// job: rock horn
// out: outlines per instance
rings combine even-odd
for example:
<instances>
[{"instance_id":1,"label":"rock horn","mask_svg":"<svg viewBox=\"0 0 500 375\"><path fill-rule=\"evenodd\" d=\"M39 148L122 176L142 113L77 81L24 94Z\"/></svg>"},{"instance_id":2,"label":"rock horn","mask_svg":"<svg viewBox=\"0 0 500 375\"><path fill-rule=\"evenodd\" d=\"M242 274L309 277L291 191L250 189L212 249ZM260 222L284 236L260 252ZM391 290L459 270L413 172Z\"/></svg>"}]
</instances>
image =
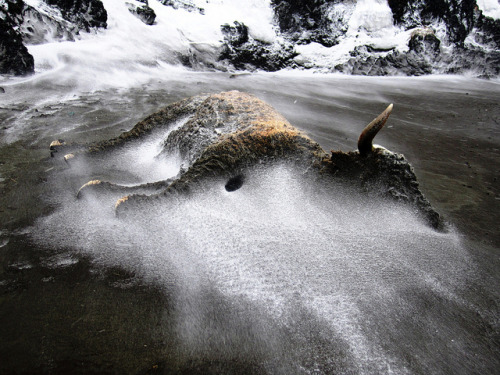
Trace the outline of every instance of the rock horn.
<instances>
[{"instance_id":1,"label":"rock horn","mask_svg":"<svg viewBox=\"0 0 500 375\"><path fill-rule=\"evenodd\" d=\"M385 124L393 109L393 104L390 104L383 112L366 126L362 132L358 140L358 149L361 155L365 156L373 151L373 140L376 135Z\"/></svg>"}]
</instances>

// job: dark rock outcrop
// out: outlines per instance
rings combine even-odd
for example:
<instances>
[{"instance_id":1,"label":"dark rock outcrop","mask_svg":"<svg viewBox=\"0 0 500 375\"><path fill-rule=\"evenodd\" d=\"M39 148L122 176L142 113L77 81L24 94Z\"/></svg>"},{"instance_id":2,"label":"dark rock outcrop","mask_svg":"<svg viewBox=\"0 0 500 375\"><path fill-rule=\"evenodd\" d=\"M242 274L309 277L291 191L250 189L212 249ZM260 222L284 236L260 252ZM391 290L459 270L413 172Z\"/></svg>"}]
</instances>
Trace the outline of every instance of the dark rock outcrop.
<instances>
[{"instance_id":1,"label":"dark rock outcrop","mask_svg":"<svg viewBox=\"0 0 500 375\"><path fill-rule=\"evenodd\" d=\"M23 38L23 42L26 44L41 44L55 40L68 41L74 41L74 37L78 34L79 31L77 26L67 21L41 13L31 6L25 5L22 12L22 17L19 23L19 31Z\"/></svg>"},{"instance_id":2,"label":"dark rock outcrop","mask_svg":"<svg viewBox=\"0 0 500 375\"><path fill-rule=\"evenodd\" d=\"M335 66L336 62L328 60L329 51L324 47L317 60L312 52L318 49L316 42L327 48L337 45L343 38L354 38L351 34L347 35L349 20L357 6L355 0L271 0L271 6L275 13L274 20L278 30L276 38L262 38L251 33L246 25L240 22L222 25L223 40L220 47L203 43L191 43L181 51L172 51L173 59L193 69L212 69L226 71L230 69L275 71L287 68L316 69L362 75L403 75L414 76L438 73L458 74L469 71L478 76L490 77L500 75L500 21L485 17L477 7L475 0L388 0L395 24L405 30L414 30L408 44L408 49L396 47L396 43L361 44L362 38L353 42L356 46L351 50L349 59L333 57L343 62ZM33 71L31 60L25 45L43 43L56 40L74 40L80 31L106 27L107 15L101 0L42 0L50 6L37 9L26 4L21 0L5 0L0 6L2 61L2 71L12 74L22 74ZM129 10L146 24L153 25L157 16L146 0L138 0L129 4ZM159 0L165 6L204 14L204 10L189 0ZM309 43L311 48L296 46ZM303 56L296 51L303 51Z\"/></svg>"},{"instance_id":3,"label":"dark rock outcrop","mask_svg":"<svg viewBox=\"0 0 500 375\"><path fill-rule=\"evenodd\" d=\"M74 36L81 30L89 31L93 28L106 27L107 15L101 0L43 0L49 5L61 13L63 20L55 16L43 13L19 0L7 0L0 8L0 73L20 75L34 72L34 60L25 47L24 43L37 44L56 39L65 40L74 40Z\"/></svg>"},{"instance_id":4,"label":"dark rock outcrop","mask_svg":"<svg viewBox=\"0 0 500 375\"><path fill-rule=\"evenodd\" d=\"M388 3L392 10L395 22L409 29L415 27L429 25L436 21L443 21L447 28L447 33L450 40L454 43L463 44L467 36L474 26L475 10L477 6L475 0L419 0L415 1L407 0L389 0Z\"/></svg>"},{"instance_id":5,"label":"dark rock outcrop","mask_svg":"<svg viewBox=\"0 0 500 375\"><path fill-rule=\"evenodd\" d=\"M74 23L78 28L88 32L92 28L107 28L107 13L101 1L99 0L44 0L47 4L58 8L61 12L63 18L68 21Z\"/></svg>"},{"instance_id":6,"label":"dark rock outcrop","mask_svg":"<svg viewBox=\"0 0 500 375\"><path fill-rule=\"evenodd\" d=\"M352 54L354 56L344 64L340 64L335 67L336 70L347 74L357 75L378 76L397 75L418 76L432 73L432 65L422 56L414 52L403 53L398 51L393 51L383 56L378 56L369 52L366 47L357 48Z\"/></svg>"},{"instance_id":7,"label":"dark rock outcrop","mask_svg":"<svg viewBox=\"0 0 500 375\"><path fill-rule=\"evenodd\" d=\"M495 19L489 18L481 14L481 15L477 17L477 20L475 25L480 32L480 42L484 44L491 45L493 48L500 49L500 19Z\"/></svg>"},{"instance_id":8,"label":"dark rock outcrop","mask_svg":"<svg viewBox=\"0 0 500 375\"><path fill-rule=\"evenodd\" d=\"M107 14L100 0L57 1L51 0L46 1L51 7L44 10L40 10L26 4L21 0L7 0L5 9L0 8L0 13L6 13L7 17L14 28L22 37L24 44L40 44L57 40L66 40L73 41L76 35L78 35L80 30L88 31L92 28L106 27Z\"/></svg>"},{"instance_id":9,"label":"dark rock outcrop","mask_svg":"<svg viewBox=\"0 0 500 375\"><path fill-rule=\"evenodd\" d=\"M195 4L188 0L160 0L160 4L161 3L166 6L169 6L175 9L184 9L191 12L193 11L198 12L202 14L204 14L204 9L200 7L197 7Z\"/></svg>"},{"instance_id":10,"label":"dark rock outcrop","mask_svg":"<svg viewBox=\"0 0 500 375\"><path fill-rule=\"evenodd\" d=\"M8 18L8 21L14 24L18 24L22 18L22 13L25 6L24 2L21 0L6 0L4 4L0 4L0 14L3 14L0 18L4 19Z\"/></svg>"},{"instance_id":11,"label":"dark rock outcrop","mask_svg":"<svg viewBox=\"0 0 500 375\"><path fill-rule=\"evenodd\" d=\"M346 33L348 25L348 20L345 14L331 14L332 6L334 4L343 2L338 0L272 0L271 4L274 10L276 21L282 34L292 41L301 44L316 42L321 44L326 47L332 46L338 43L338 38L342 36Z\"/></svg>"},{"instance_id":12,"label":"dark rock outcrop","mask_svg":"<svg viewBox=\"0 0 500 375\"><path fill-rule=\"evenodd\" d=\"M436 36L434 32L431 28L420 28L414 31L413 30L409 43L409 50L421 55L437 56L440 52L440 46L441 42Z\"/></svg>"},{"instance_id":13,"label":"dark rock outcrop","mask_svg":"<svg viewBox=\"0 0 500 375\"><path fill-rule=\"evenodd\" d=\"M289 66L293 63L293 59L297 54L294 50L293 45L287 42L270 44L253 39L249 34L247 26L242 23L235 21L233 26L227 24L220 27L224 36L224 41L219 59L228 62L237 69L253 70L258 69L269 71L276 71Z\"/></svg>"},{"instance_id":14,"label":"dark rock outcrop","mask_svg":"<svg viewBox=\"0 0 500 375\"><path fill-rule=\"evenodd\" d=\"M433 73L433 67L440 57L440 41L435 35L431 28L418 28L412 34L409 43L409 52L394 51L378 56L371 50L366 47L357 48L352 54L353 58L346 63L335 68L346 73L357 75L374 75L378 76L397 75L417 76L431 74Z\"/></svg>"},{"instance_id":15,"label":"dark rock outcrop","mask_svg":"<svg viewBox=\"0 0 500 375\"><path fill-rule=\"evenodd\" d=\"M422 75L436 73L460 73L471 70L478 75L489 76L497 76L500 51L499 39L500 21L485 17L478 8L475 0L389 0L388 3L393 13L394 23L406 30L416 29L409 42L408 51L394 50L381 51L368 46L357 46L351 53L352 59L331 69L350 74L375 75ZM319 43L326 47L334 46L346 33L355 3L350 1L324 0L272 0L271 4L275 12L275 19L282 37L294 44L308 44L314 42ZM437 35L431 29L438 24L444 25L445 30ZM288 62L289 66L294 66L293 62ZM316 67L310 64L305 67Z\"/></svg>"},{"instance_id":16,"label":"dark rock outcrop","mask_svg":"<svg viewBox=\"0 0 500 375\"><path fill-rule=\"evenodd\" d=\"M409 30L414 29L408 44L408 52L394 51L384 54L361 47L354 50L350 60L336 67L340 71L351 74L370 75L403 75L416 76L436 73L459 74L468 71L480 76L489 77L498 75L500 71L500 21L485 17L477 7L475 0L441 0L437 1L423 0L416 1L398 0L390 0L389 4L392 10L395 23ZM435 25L438 21L445 25L445 33L440 33L439 39L430 25ZM446 47L447 52L442 51L442 46Z\"/></svg>"},{"instance_id":17,"label":"dark rock outcrop","mask_svg":"<svg viewBox=\"0 0 500 375\"><path fill-rule=\"evenodd\" d=\"M34 72L34 59L23 43L21 34L14 29L16 21L15 18L19 14L16 7L23 2L18 1L16 2L8 2L8 11L9 13L2 18L0 18L0 74L5 74L22 75L32 73ZM5 14L0 11L0 15ZM12 3L14 7L10 7ZM9 17L10 14L14 17Z\"/></svg>"},{"instance_id":18,"label":"dark rock outcrop","mask_svg":"<svg viewBox=\"0 0 500 375\"><path fill-rule=\"evenodd\" d=\"M148 6L147 4L143 6L139 7L136 6L132 4L128 4L129 8L129 11L133 14L143 22L148 25L153 25L155 21L156 17L156 15L153 9Z\"/></svg>"},{"instance_id":19,"label":"dark rock outcrop","mask_svg":"<svg viewBox=\"0 0 500 375\"><path fill-rule=\"evenodd\" d=\"M401 0L389 0L389 4L393 12L395 23L409 29L415 27L428 25L440 21L446 26L446 40L440 40L441 44L446 41L454 50L452 54L440 56L437 61L443 67L440 72L457 74L466 71L478 71L479 75L486 76L498 76L499 72L498 64L500 60L500 21L485 17L478 8L475 0L421 0L417 1ZM429 56L429 48L422 49L410 44L410 51ZM438 42L427 37L423 41L428 47L431 42L431 49L436 49L436 58ZM471 45L470 40L475 40Z\"/></svg>"}]
</instances>

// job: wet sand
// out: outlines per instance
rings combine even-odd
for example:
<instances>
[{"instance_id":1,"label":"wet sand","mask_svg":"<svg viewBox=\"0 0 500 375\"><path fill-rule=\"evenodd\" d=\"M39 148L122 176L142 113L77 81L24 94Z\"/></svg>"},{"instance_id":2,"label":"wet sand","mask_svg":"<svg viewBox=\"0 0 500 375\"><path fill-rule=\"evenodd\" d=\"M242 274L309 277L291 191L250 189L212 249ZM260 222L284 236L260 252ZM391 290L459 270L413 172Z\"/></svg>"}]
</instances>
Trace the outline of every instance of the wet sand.
<instances>
[{"instance_id":1,"label":"wet sand","mask_svg":"<svg viewBox=\"0 0 500 375\"><path fill-rule=\"evenodd\" d=\"M159 89L152 95L131 92L128 106L106 109L106 103L100 103L98 115L82 102L66 103L53 114L29 118L34 124L18 142L0 146L0 324L0 373L87 373L261 373L270 368L287 374L286 363L295 349L306 342L310 352L301 354L301 363L314 354L318 363L327 363L329 356L348 357L341 347L325 349L320 338L314 336L314 327L304 327L296 333L283 332L278 323L270 321L263 331L272 326L282 337L290 339L290 348L284 348L275 359L263 349L267 345L256 339L248 348L244 342L250 326L257 324L249 316L237 314L224 297L213 290L207 297L213 301L213 309L205 314L218 326L230 321L235 325L226 328L237 340L241 356L224 354L224 347L207 354L193 351L178 340L173 322L181 318L171 299L174 291L157 287L119 268L102 268L84 256L65 250L38 247L28 240L25 230L38 218L55 208L44 199L53 195L50 177L65 172L64 164L50 157L47 144L58 135L58 126L72 112L83 125L68 132L65 136L88 140L104 139L132 126L138 120L166 103L195 93L235 87L252 92L271 103L295 125L307 132L325 148L354 149L359 129L349 124L364 124L380 111L382 103L395 102L395 109L387 128L376 141L393 151L402 152L413 165L424 193L437 210L462 234L464 243L477 266L477 281L470 284L469 301L487 312L487 316L466 316L464 324L477 339L483 355L482 368L468 368L464 373L494 373L500 366L498 313L500 270L498 255L500 240L500 184L500 109L498 105L500 86L488 82L476 81L466 84L435 81L394 85L386 83L379 86L375 79L356 84L375 91L374 95L360 93L355 97L340 97L336 92L312 97L307 90L314 90L314 84L292 83L296 91L279 90L271 87L263 88L258 80L254 83L225 81L221 83L200 80L199 84L168 93ZM10 105L0 110L5 129L0 130L0 134L4 140L19 113L40 116L31 109L20 111ZM452 364L443 364L443 374L455 371ZM341 360L336 369L340 372L347 370ZM360 91L355 86L349 93Z\"/></svg>"}]
</instances>

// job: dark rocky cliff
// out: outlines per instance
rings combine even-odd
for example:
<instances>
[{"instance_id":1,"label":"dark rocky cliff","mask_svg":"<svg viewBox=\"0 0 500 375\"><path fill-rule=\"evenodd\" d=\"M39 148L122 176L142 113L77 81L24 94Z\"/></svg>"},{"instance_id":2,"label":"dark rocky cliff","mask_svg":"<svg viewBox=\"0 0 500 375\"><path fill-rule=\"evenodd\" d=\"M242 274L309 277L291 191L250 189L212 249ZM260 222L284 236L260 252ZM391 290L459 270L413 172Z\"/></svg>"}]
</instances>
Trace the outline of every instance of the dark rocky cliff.
<instances>
[{"instance_id":1,"label":"dark rocky cliff","mask_svg":"<svg viewBox=\"0 0 500 375\"><path fill-rule=\"evenodd\" d=\"M6 0L4 6L0 6L0 74L7 74L22 75L34 72L34 61L24 44L29 43L33 44L42 43L49 39L72 40L81 30L87 32L94 28L107 28L107 12L100 0L43 0L53 8L55 16L43 13L19 0Z\"/></svg>"},{"instance_id":2,"label":"dark rocky cliff","mask_svg":"<svg viewBox=\"0 0 500 375\"><path fill-rule=\"evenodd\" d=\"M19 32L15 30L16 25L22 20L22 13L24 6L23 0L7 0L4 7L0 7L0 74L9 74L20 75L34 72L34 60L32 55L28 51L23 43L22 36Z\"/></svg>"},{"instance_id":3,"label":"dark rocky cliff","mask_svg":"<svg viewBox=\"0 0 500 375\"><path fill-rule=\"evenodd\" d=\"M107 24L107 13L101 1L99 0L44 0L46 3L59 9L64 19L73 23L83 30L88 31L94 27L106 28Z\"/></svg>"},{"instance_id":4,"label":"dark rocky cliff","mask_svg":"<svg viewBox=\"0 0 500 375\"><path fill-rule=\"evenodd\" d=\"M382 46L358 39L357 33L368 30L352 30L350 22L356 15L358 3L354 0L271 0L270 4L274 17L272 26L276 35L274 40L267 38L260 40L241 19L220 26L221 34L221 45L213 45L211 54L191 48L187 51L168 51L164 52L177 57L178 62L193 69L254 70L274 71L284 69L314 69L323 72L340 72L358 75L396 75L461 74L469 71L475 76L496 77L500 74L500 20L485 16L474 0L388 0L387 5L378 3L385 8L391 27L390 10L393 16L394 35L403 35L407 42ZM19 0L6 0L0 7L0 73L17 75L33 72L34 68L33 59L24 45L38 44L56 40L72 40L81 32L87 32L107 27L107 13L101 0L43 0L48 6L49 11L36 9ZM146 0L131 0L127 5L131 13L148 25L156 24L156 15ZM175 10L204 16L205 10L190 0L161 0L160 3ZM337 47L341 47L343 58L317 58L316 48L322 49L327 55ZM310 48L309 56L303 55L304 48Z\"/></svg>"}]
</instances>

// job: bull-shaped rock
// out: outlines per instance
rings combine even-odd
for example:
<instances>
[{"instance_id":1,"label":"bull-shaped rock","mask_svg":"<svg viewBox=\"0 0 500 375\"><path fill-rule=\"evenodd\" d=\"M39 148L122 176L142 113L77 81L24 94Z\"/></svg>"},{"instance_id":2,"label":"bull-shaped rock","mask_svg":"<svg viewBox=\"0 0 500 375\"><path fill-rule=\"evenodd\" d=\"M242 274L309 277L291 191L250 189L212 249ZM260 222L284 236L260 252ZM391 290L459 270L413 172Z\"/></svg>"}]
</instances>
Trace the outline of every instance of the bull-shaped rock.
<instances>
[{"instance_id":1,"label":"bull-shaped rock","mask_svg":"<svg viewBox=\"0 0 500 375\"><path fill-rule=\"evenodd\" d=\"M163 144L163 153L176 152L184 162L176 178L130 187L94 179L82 186L76 197L81 197L90 191L123 191L127 195L116 202L116 213L120 216L146 204L154 204L174 194L185 194L208 178L224 178L226 191L235 191L244 185L249 170L258 165L282 162L294 164L308 179L327 182L339 181L369 195L389 198L410 206L434 228L442 228L442 220L420 191L416 177L411 166L403 156L372 145L373 138L386 122L392 110L392 104L367 126L359 136L358 151L348 152L336 151L326 152L314 141L293 126L272 107L252 95L235 91L210 95L200 95L171 104L146 118L116 138L89 145L67 144L62 140L53 141L50 147L52 155L61 150L72 150L63 157L69 164L80 154L101 154L113 149L132 144L148 134L161 128L167 129L179 124L177 128L170 131Z\"/></svg>"}]
</instances>

